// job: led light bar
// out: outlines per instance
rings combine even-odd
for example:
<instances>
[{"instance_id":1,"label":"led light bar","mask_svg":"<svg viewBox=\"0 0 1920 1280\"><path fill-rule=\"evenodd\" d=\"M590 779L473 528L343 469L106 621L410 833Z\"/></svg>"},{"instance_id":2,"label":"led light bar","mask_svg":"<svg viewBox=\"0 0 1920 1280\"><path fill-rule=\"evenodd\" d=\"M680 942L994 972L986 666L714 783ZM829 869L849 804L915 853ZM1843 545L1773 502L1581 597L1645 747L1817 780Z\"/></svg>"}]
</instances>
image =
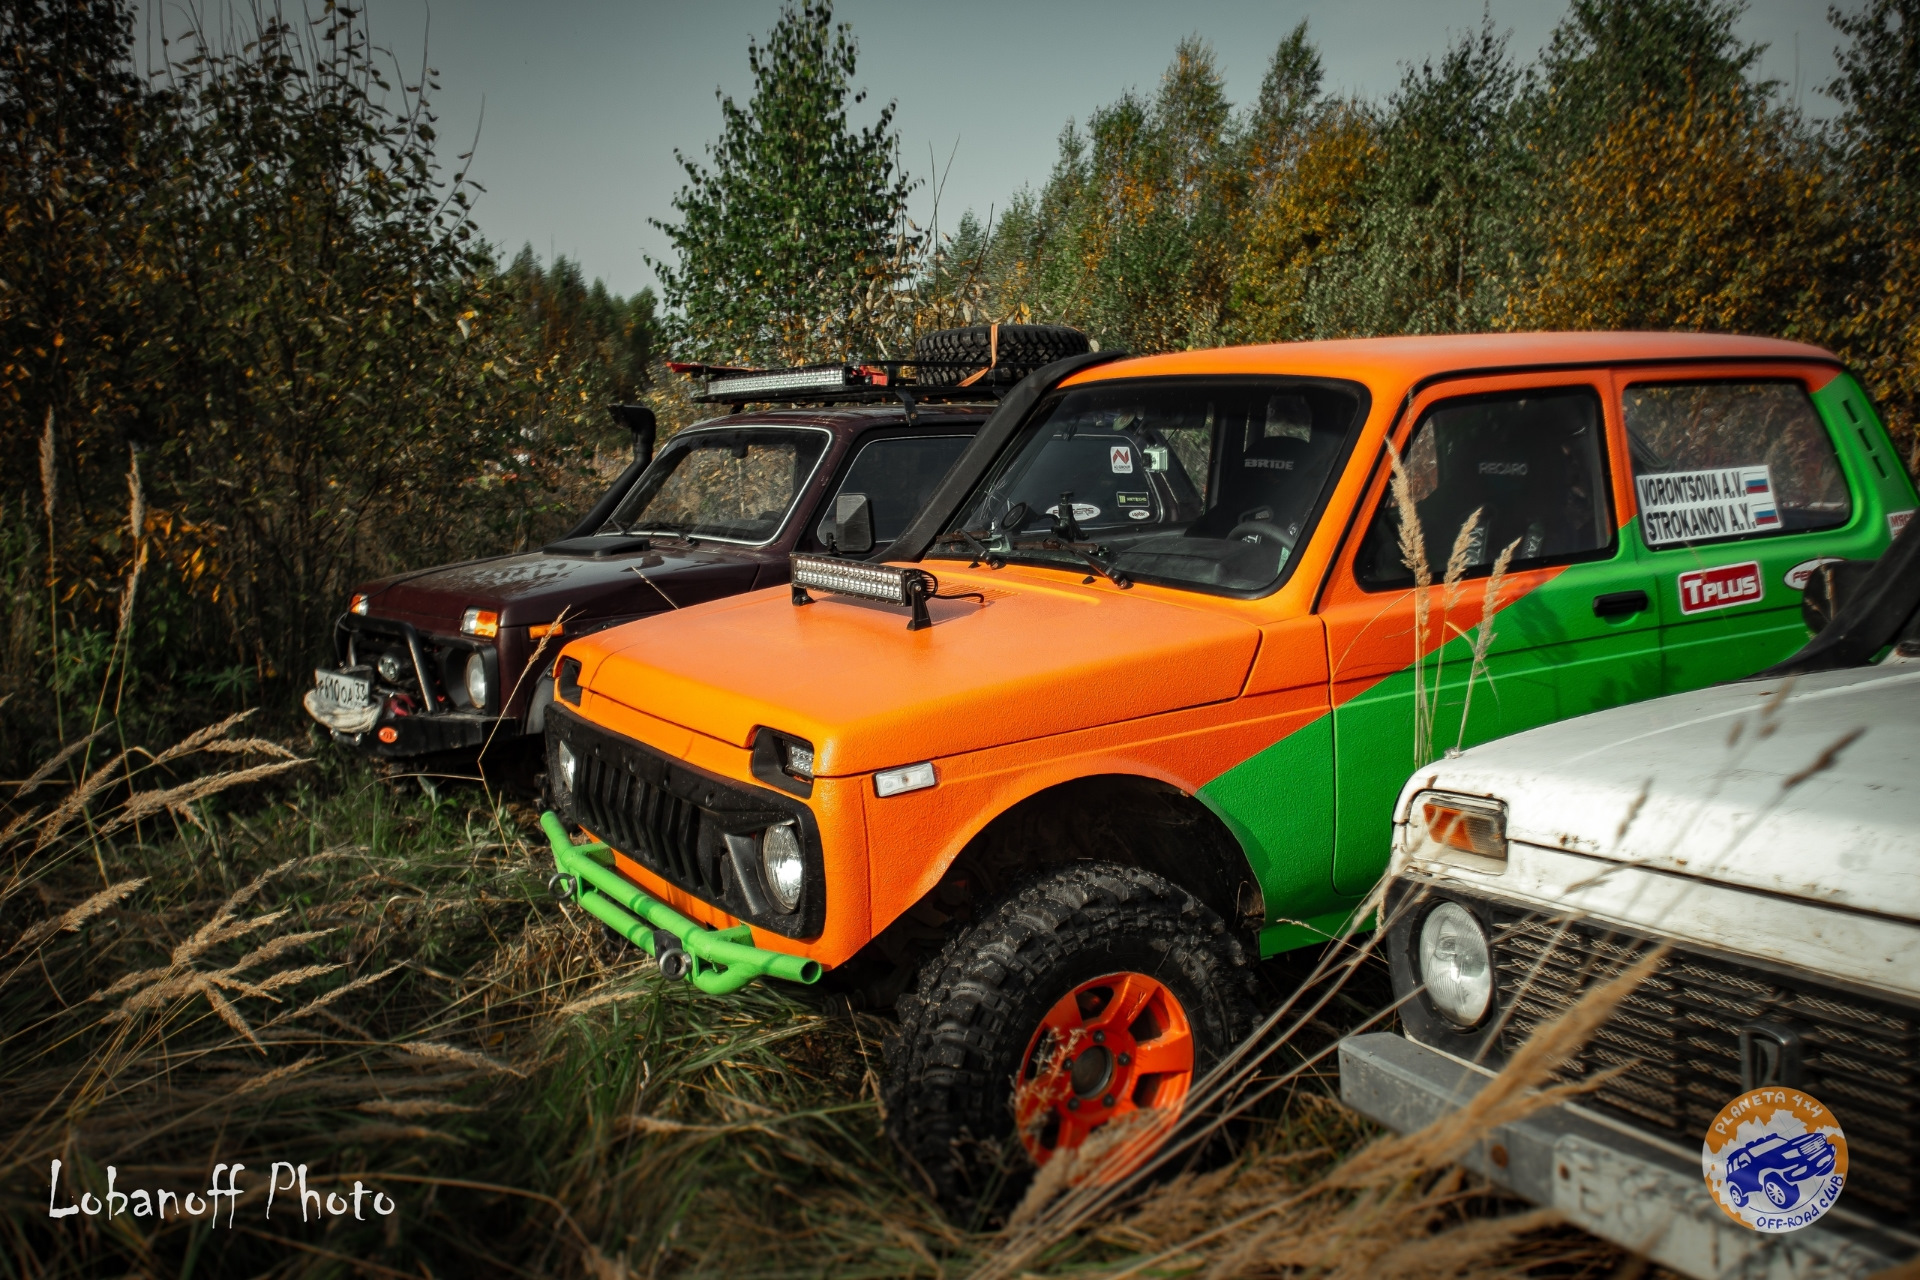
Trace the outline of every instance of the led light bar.
<instances>
[{"instance_id":1,"label":"led light bar","mask_svg":"<svg viewBox=\"0 0 1920 1280\"><path fill-rule=\"evenodd\" d=\"M746 395L773 396L783 392L829 390L842 389L849 385L849 371L845 365L833 365L711 379L707 386L706 397L712 399L734 398Z\"/></svg>"},{"instance_id":2,"label":"led light bar","mask_svg":"<svg viewBox=\"0 0 1920 1280\"><path fill-rule=\"evenodd\" d=\"M792 596L795 606L813 603L809 590L817 590L895 605L910 606L914 611L908 630L920 630L931 625L925 602L932 590L927 573L915 569L854 561L826 555L794 553L790 555Z\"/></svg>"}]
</instances>

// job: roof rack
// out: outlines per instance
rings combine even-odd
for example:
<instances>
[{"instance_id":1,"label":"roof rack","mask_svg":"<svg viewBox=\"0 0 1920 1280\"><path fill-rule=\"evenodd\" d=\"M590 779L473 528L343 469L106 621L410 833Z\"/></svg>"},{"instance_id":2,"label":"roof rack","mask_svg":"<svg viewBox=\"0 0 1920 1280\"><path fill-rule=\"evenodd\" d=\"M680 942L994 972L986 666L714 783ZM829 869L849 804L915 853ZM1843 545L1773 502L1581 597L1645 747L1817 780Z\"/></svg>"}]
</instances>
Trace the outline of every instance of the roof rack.
<instances>
[{"instance_id":1,"label":"roof rack","mask_svg":"<svg viewBox=\"0 0 1920 1280\"><path fill-rule=\"evenodd\" d=\"M919 360L865 360L858 363L828 363L773 370L765 370L669 361L668 369L702 382L693 399L697 402L739 406L749 403L903 403L910 409L917 403L997 401L1011 384L1000 370L988 370L985 377L942 384L922 383L901 373L909 365L919 372L937 368L977 372L980 366L966 362Z\"/></svg>"}]
</instances>

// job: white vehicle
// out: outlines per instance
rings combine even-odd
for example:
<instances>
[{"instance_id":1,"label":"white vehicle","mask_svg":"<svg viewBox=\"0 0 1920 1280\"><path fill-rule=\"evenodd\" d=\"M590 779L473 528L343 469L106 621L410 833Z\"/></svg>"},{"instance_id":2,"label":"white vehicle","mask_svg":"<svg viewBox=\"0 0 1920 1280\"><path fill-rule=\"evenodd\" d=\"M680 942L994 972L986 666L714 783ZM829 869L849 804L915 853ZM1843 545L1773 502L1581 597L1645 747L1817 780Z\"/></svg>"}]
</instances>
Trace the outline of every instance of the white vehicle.
<instances>
[{"instance_id":1,"label":"white vehicle","mask_svg":"<svg viewBox=\"0 0 1920 1280\"><path fill-rule=\"evenodd\" d=\"M1533 1030L1661 942L1672 949L1557 1077L1569 1082L1619 1070L1579 1099L1487 1133L1466 1162L1494 1182L1658 1263L1696 1277L1870 1275L1920 1251L1920 611L1920 540L1907 531L1802 653L1754 679L1608 710L1498 740L1422 768L1398 799L1394 872L1381 916L1404 1033L1352 1036L1340 1045L1342 1098L1395 1131L1417 1130L1468 1101ZM1776 1084L1817 1097L1844 1129L1851 1161L1839 1199L1816 1223L1776 1235L1749 1230L1714 1202L1702 1173L1702 1141L1720 1108L1746 1090Z\"/></svg>"}]
</instances>

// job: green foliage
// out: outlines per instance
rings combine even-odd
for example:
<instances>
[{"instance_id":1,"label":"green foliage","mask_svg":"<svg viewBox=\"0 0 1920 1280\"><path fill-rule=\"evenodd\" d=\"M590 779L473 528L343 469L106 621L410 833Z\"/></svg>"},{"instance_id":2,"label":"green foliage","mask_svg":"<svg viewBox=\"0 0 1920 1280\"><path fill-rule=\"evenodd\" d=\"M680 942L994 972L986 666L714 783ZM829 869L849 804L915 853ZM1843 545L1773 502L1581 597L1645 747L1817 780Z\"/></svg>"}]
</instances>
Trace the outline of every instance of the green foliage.
<instances>
[{"instance_id":1,"label":"green foliage","mask_svg":"<svg viewBox=\"0 0 1920 1280\"><path fill-rule=\"evenodd\" d=\"M561 255L544 269L527 244L503 272L503 284L517 305L517 328L538 336L542 362L579 370L577 377L588 384L580 388L592 404L633 401L648 385L659 323L654 292L647 288L625 300L613 294L597 279L588 286L582 265Z\"/></svg>"},{"instance_id":2,"label":"green foliage","mask_svg":"<svg viewBox=\"0 0 1920 1280\"><path fill-rule=\"evenodd\" d=\"M1439 59L1408 68L1379 120L1379 160L1355 194L1362 207L1353 232L1330 260L1304 316L1308 332L1320 336L1467 331L1486 327L1498 310L1509 235L1526 192L1526 157L1512 125L1521 78L1488 16L1477 33L1465 36Z\"/></svg>"},{"instance_id":3,"label":"green foliage","mask_svg":"<svg viewBox=\"0 0 1920 1280\"><path fill-rule=\"evenodd\" d=\"M1567 14L1551 35L1526 103L1535 144L1549 164L1572 163L1613 123L1650 101L1675 108L1702 97L1720 98L1741 91L1751 103L1761 101L1777 86L1749 80L1764 47L1740 43L1734 31L1742 6L1729 0L1572 0Z\"/></svg>"},{"instance_id":4,"label":"green foliage","mask_svg":"<svg viewBox=\"0 0 1920 1280\"><path fill-rule=\"evenodd\" d=\"M0 412L17 447L0 456L0 496L44 522L32 570L8 544L9 574L37 577L39 610L9 610L0 695L13 697L0 754L13 759L90 685L157 716L206 692L184 676L206 665L248 669L257 688L285 691L328 646L331 620L357 579L524 544L566 522L595 484L594 447L614 437L603 407L644 387L655 327L651 295L618 300L564 261L543 270L527 256L503 273L474 233L463 176L440 171L430 100L435 84L391 85L356 13L332 7L302 26L269 16L248 33L173 32L173 61L151 82L131 75L131 7L115 0L25 0L0 12L0 217ZM49 469L31 442L50 442Z\"/></svg>"},{"instance_id":5,"label":"green foliage","mask_svg":"<svg viewBox=\"0 0 1920 1280\"><path fill-rule=\"evenodd\" d=\"M676 152L688 181L673 203L680 223L653 223L669 236L679 261L655 265L667 304L674 312L676 354L683 358L762 363L833 359L875 347L879 338L867 313L876 294L892 289L908 247L904 211L911 184L896 169L891 104L870 127L851 129L846 110L866 96L851 89L858 53L848 24L835 25L830 0L786 4L765 45L750 43L748 57L755 88L745 107L722 97L723 134L708 148L709 166Z\"/></svg>"},{"instance_id":6,"label":"green foliage","mask_svg":"<svg viewBox=\"0 0 1920 1280\"><path fill-rule=\"evenodd\" d=\"M1889 410L1909 443L1909 469L1920 469L1920 288L1920 1L1878 0L1852 17L1834 9L1831 20L1852 43L1841 51L1841 74L1828 91L1845 106L1832 143L1857 228L1854 270L1848 274L1848 312L1838 334L1846 352L1864 369L1869 389Z\"/></svg>"}]
</instances>

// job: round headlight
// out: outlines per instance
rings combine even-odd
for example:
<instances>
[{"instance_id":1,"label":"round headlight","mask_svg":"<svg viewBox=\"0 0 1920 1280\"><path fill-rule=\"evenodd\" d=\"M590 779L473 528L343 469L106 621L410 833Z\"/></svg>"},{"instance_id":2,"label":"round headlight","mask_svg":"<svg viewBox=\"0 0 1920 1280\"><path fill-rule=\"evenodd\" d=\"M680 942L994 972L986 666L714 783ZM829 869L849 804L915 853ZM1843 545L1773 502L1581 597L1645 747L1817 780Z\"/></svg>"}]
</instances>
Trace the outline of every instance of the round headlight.
<instances>
[{"instance_id":1,"label":"round headlight","mask_svg":"<svg viewBox=\"0 0 1920 1280\"><path fill-rule=\"evenodd\" d=\"M380 675L388 684L396 684L400 681L403 671L401 660L397 654L389 652L381 654L377 661L377 668Z\"/></svg>"},{"instance_id":2,"label":"round headlight","mask_svg":"<svg viewBox=\"0 0 1920 1280\"><path fill-rule=\"evenodd\" d=\"M760 838L765 882L775 903L782 911L791 912L799 906L803 881L803 859L799 835L793 823L784 823L767 829Z\"/></svg>"},{"instance_id":3,"label":"round headlight","mask_svg":"<svg viewBox=\"0 0 1920 1280\"><path fill-rule=\"evenodd\" d=\"M468 659L465 669L465 683L471 705L476 709L486 709L489 691L484 656L481 652L475 652Z\"/></svg>"},{"instance_id":4,"label":"round headlight","mask_svg":"<svg viewBox=\"0 0 1920 1280\"><path fill-rule=\"evenodd\" d=\"M1448 1020L1463 1028L1473 1026L1485 1016L1491 1000L1492 990L1491 959L1485 934L1471 913L1455 902L1443 902L1429 913L1422 924L1419 940L1419 966L1429 1001Z\"/></svg>"},{"instance_id":5,"label":"round headlight","mask_svg":"<svg viewBox=\"0 0 1920 1280\"><path fill-rule=\"evenodd\" d=\"M557 744L556 759L561 787L563 791L570 793L574 789L577 766L576 757L569 745L563 742Z\"/></svg>"}]
</instances>

